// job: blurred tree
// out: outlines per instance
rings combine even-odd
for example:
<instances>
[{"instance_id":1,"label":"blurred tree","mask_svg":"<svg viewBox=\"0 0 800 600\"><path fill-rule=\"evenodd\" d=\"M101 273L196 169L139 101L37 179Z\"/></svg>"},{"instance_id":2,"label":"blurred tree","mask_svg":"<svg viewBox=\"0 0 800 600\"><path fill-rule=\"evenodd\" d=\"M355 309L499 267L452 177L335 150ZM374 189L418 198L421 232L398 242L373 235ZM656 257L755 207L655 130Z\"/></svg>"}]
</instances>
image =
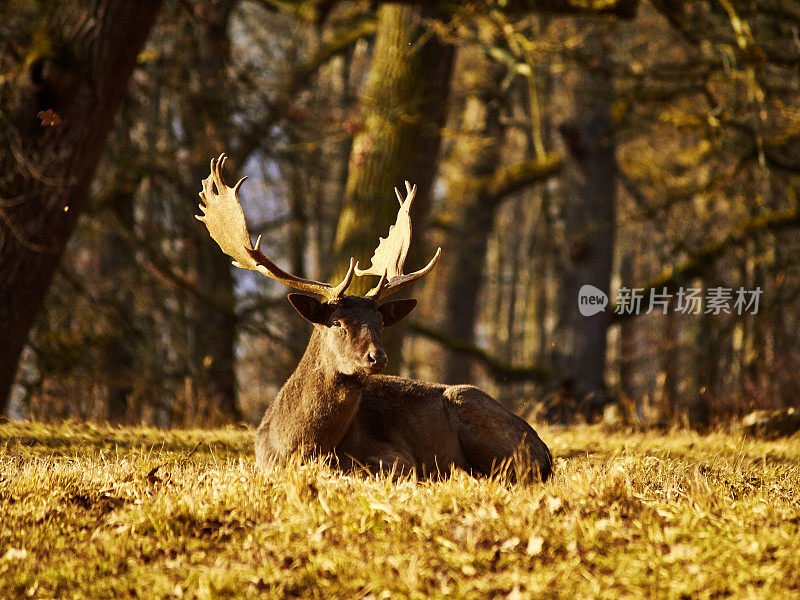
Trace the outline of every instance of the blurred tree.
<instances>
[{"instance_id":1,"label":"blurred tree","mask_svg":"<svg viewBox=\"0 0 800 600\"><path fill-rule=\"evenodd\" d=\"M339 218L334 250L337 263L335 275L341 277L351 256L358 258L365 269L381 235L385 236L397 213L397 205L391 189L396 186L402 188L404 179L411 178L418 187L412 215L418 231L424 227L437 168L441 130L445 117L453 54L452 46L439 38L426 20L433 14L425 9L387 4L379 9L376 43L362 103L362 125L354 140L349 163L349 172ZM392 366L399 364L400 331L398 326L386 343ZM407 262L414 269L425 254L424 238L417 234ZM350 287L349 293L365 293L374 283L358 277Z\"/></svg>"},{"instance_id":2,"label":"blurred tree","mask_svg":"<svg viewBox=\"0 0 800 600\"><path fill-rule=\"evenodd\" d=\"M459 50L459 74L466 93L463 104L458 136L442 168L446 186L444 206L436 221L439 228L438 243L446 252L436 270L429 276L424 289L426 322L435 324L438 329L448 336L472 343L488 237L493 229L496 200L488 198L486 182L499 166L505 127L501 124L504 90L500 87L507 74L506 66L485 56L479 45L468 45ZM470 356L450 348L439 351L427 348L433 359L426 362L426 378L451 384L473 382ZM484 30L482 42L490 47L496 44L494 26L484 20L481 24Z\"/></svg>"},{"instance_id":3,"label":"blurred tree","mask_svg":"<svg viewBox=\"0 0 800 600\"><path fill-rule=\"evenodd\" d=\"M495 226L495 214L502 201L518 190L557 174L560 167L560 157L541 148L541 155L514 164L501 166L501 157L507 125L502 121L510 82L513 78L508 62L500 62L485 55L488 49L499 47L502 35L495 23L480 17L477 21L479 43L462 47L460 54L459 78L463 83L465 94L458 126L458 136L442 169L446 187L444 205L435 220L440 232L438 244L447 250L435 272L430 276L425 289L425 321L434 325L439 331L426 330L428 337L441 343L454 339L473 344L488 239ZM473 382L471 370L474 355L460 351L449 344L440 351L428 351L434 356L426 362L425 377L452 384ZM511 69L516 67L512 60Z\"/></svg>"},{"instance_id":4,"label":"blurred tree","mask_svg":"<svg viewBox=\"0 0 800 600\"><path fill-rule=\"evenodd\" d=\"M570 381L578 401L589 413L601 410L606 401L605 382L606 343L610 312L604 311L591 316L583 316L579 310L579 290L586 284L606 292L610 290L616 227L616 154L615 133L609 110L613 102L613 84L607 62L609 47L608 34L603 24L578 23L583 55L587 61L565 74L569 115L560 127L567 153L563 178L562 212L565 235L563 283L560 292L561 305L559 326L556 331L559 341L557 364L561 377Z\"/></svg>"},{"instance_id":5,"label":"blurred tree","mask_svg":"<svg viewBox=\"0 0 800 600\"><path fill-rule=\"evenodd\" d=\"M656 2L641 13L636 26L615 36L611 61L617 88L617 102L611 111L617 116L621 145L620 177L624 190L620 223L628 249L633 241L640 244L638 282L622 281L622 285L643 287L644 297L665 287L673 294L681 287L763 289L760 310L792 318L795 312L787 300L798 289L784 277L797 265L786 265L784 248L796 246L796 230L800 215L793 192L800 168L796 65L800 58L790 23L800 17L800 6L767 0L758 2ZM639 375L638 396L673 396L679 404L666 409L669 414L688 412L703 421L713 414L735 414L750 406L772 406L786 401L777 391L776 364L796 364L796 354L759 327L769 317L740 314L731 306L729 314L675 314L666 340L659 334L661 315L639 318L635 324L625 323L626 373ZM629 343L632 335L640 340L633 348Z\"/></svg>"},{"instance_id":6,"label":"blurred tree","mask_svg":"<svg viewBox=\"0 0 800 600\"><path fill-rule=\"evenodd\" d=\"M229 22L236 0L222 0L211 4L198 3L192 13L182 13L180 38L176 57L181 65L179 79L190 83L180 90L178 116L183 134L180 144L186 155L185 170L181 169L181 189L200 191L200 181L209 175L208 158L225 150L234 138L232 120L237 100L228 74L230 57ZM203 422L240 420L241 414L236 403L235 350L237 325L231 261L209 237L204 227L188 216L186 220L181 219L188 245L193 283L214 299L213 304L196 299L192 306L190 348L194 398L197 407L196 417Z\"/></svg>"},{"instance_id":7,"label":"blurred tree","mask_svg":"<svg viewBox=\"0 0 800 600\"><path fill-rule=\"evenodd\" d=\"M226 337L201 314L235 318L236 332L262 338L258 383L284 380L304 333L275 325L276 318L290 320L284 296L264 297L271 280L256 282L240 277L244 289L234 304L224 302L234 293L202 285L203 274L212 268L203 263L206 244L228 275L231 266L193 217L200 180L208 174L207 159L224 148L233 150L232 168L238 170L251 153L250 165L263 165L262 176L281 165L255 188L260 202L245 202L254 231L279 248L276 258L286 255L297 265L307 260L318 270L328 266L346 157L342 146L350 147L341 120L349 116L354 97L341 79L359 80L367 64L361 47L355 72L338 57L375 29L364 25L357 36L340 35L348 21L364 22L361 13L331 20L329 30L298 25L298 34L276 45L276 33L292 25L291 19L276 14L265 31L262 11L249 4L238 9L217 5L169 4L142 59L148 68L137 71L124 113L119 118L94 190L96 199L85 219L48 301L49 309L31 338L27 369L21 379L31 411L38 416L53 414L39 411L54 400L40 392L57 384L65 396L77 396L77 385L92 389L93 414L117 420L132 419L167 425L206 423L232 418L218 402L213 404L203 386L213 382L209 349L217 349ZM268 395L257 401L253 392L264 389L248 379L248 418L255 419ZM268 81L285 72L289 74L276 95ZM217 52L223 57L215 66L197 67L204 55L210 63ZM80 307L84 321L68 317L69 307ZM287 194L282 191L283 172L292 176ZM330 177L320 176L320 164L330 163ZM90 414L65 406L62 414ZM202 49L216 35L218 47ZM278 107L262 113L261 107L274 102ZM221 14L229 22L225 28L215 18ZM317 244L307 257L311 235ZM256 348L249 338L239 347ZM254 69L253 56L266 63ZM202 336L214 337L210 343L202 343ZM199 36L198 29L214 28Z\"/></svg>"},{"instance_id":8,"label":"blurred tree","mask_svg":"<svg viewBox=\"0 0 800 600\"><path fill-rule=\"evenodd\" d=\"M145 0L135 3L119 0L97 0L89 6L71 2L47 3L18 3L19 13L2 27L12 57L3 59L4 78L0 93L3 144L0 150L0 337L5 345L0 359L0 413L4 412L22 350L81 210L116 109L124 97L127 81L161 4L159 0Z\"/></svg>"},{"instance_id":9,"label":"blurred tree","mask_svg":"<svg viewBox=\"0 0 800 600\"><path fill-rule=\"evenodd\" d=\"M234 418L233 364L243 383L238 406L254 421L296 363L306 332L286 307L285 290L270 280L232 269L191 215L209 157L225 149L232 156L228 170L250 175L243 196L248 222L272 258L296 272L323 279L354 255L364 263L395 216L391 188L408 177L420 185L411 269L423 263L433 242L443 245L442 262L427 283L404 369L430 378L460 381L484 377L498 396L535 416L543 376L563 375L562 386L547 398L598 397L605 377L611 394L638 400L637 418L706 421L754 407L793 403L800 383L796 301L800 294L800 215L796 195L800 169L796 28L800 7L777 0L644 3L633 20L613 19L636 6L634 2L525 1L498 3L195 1L168 2L134 76L83 215L33 330L19 376L30 416L133 419L167 426ZM67 194L63 173L85 165L68 161L71 145L53 163L35 163L21 151L84 126L51 102L32 123L25 102L84 93L96 80L73 82L73 53L95 30L78 4L15 0L0 23L0 86L4 147L0 223L0 275L23 271L27 282L48 270L23 258L44 243L42 237L21 236L14 214L61 234L76 205L32 215L40 204L24 192ZM646 299L651 289L763 287L759 314L652 314L635 318L612 314L612 330L575 313L577 288L599 276L597 287L640 286ZM612 15L613 31L604 40L605 20L538 16L540 11ZM53 46L49 30L78 32ZM11 309L28 304L29 292L14 292ZM612 269L612 231L618 267ZM76 143L94 136L69 134ZM459 65L450 73L455 47ZM546 176L547 186L529 186Z\"/></svg>"},{"instance_id":10,"label":"blurred tree","mask_svg":"<svg viewBox=\"0 0 800 600\"><path fill-rule=\"evenodd\" d=\"M108 192L101 199L101 208L108 212L108 222L99 244L99 296L105 304L112 303L117 310L101 350L101 361L102 371L106 376L106 404L109 422L124 423L128 421L131 396L133 392L133 357L131 347L134 341L130 331L125 329L135 323L135 297L132 286L123 283L122 276L135 259L135 246L132 242L131 235L135 228L134 210L135 204L135 193L142 175L131 171L131 166L135 163L132 145L124 142L117 146L116 160L125 167L113 169Z\"/></svg>"}]
</instances>

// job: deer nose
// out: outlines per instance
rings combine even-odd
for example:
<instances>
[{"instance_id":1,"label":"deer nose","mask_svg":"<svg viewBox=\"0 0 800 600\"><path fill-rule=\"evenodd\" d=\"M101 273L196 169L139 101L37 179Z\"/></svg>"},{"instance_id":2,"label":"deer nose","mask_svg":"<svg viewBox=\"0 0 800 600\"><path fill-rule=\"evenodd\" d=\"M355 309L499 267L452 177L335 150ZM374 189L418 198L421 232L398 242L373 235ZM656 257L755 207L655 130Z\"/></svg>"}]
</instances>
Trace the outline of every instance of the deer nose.
<instances>
[{"instance_id":1,"label":"deer nose","mask_svg":"<svg viewBox=\"0 0 800 600\"><path fill-rule=\"evenodd\" d=\"M373 369L380 369L386 366L387 362L387 356L385 352L381 349L376 349L368 352L366 356L366 360L369 366Z\"/></svg>"}]
</instances>

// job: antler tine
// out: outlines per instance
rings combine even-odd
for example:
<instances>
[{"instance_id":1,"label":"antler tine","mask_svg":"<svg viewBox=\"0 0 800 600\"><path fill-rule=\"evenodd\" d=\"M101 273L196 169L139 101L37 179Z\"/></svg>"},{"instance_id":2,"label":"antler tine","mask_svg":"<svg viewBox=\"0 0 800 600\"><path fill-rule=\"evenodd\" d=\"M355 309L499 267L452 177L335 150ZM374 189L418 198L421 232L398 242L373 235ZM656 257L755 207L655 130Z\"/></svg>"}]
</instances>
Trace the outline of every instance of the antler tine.
<instances>
[{"instance_id":1,"label":"antler tine","mask_svg":"<svg viewBox=\"0 0 800 600\"><path fill-rule=\"evenodd\" d=\"M387 275L385 270L377 285L369 291L366 295L366 297L375 299L379 299L385 287L387 280Z\"/></svg>"},{"instance_id":2,"label":"antler tine","mask_svg":"<svg viewBox=\"0 0 800 600\"><path fill-rule=\"evenodd\" d=\"M441 247L438 247L434 256L424 268L409 274L403 274L387 280L383 277L377 286L370 290L366 296L379 300L397 292L402 289L431 272L436 265L441 255Z\"/></svg>"},{"instance_id":3,"label":"antler tine","mask_svg":"<svg viewBox=\"0 0 800 600\"><path fill-rule=\"evenodd\" d=\"M221 153L217 160L216 165L215 175L218 180L225 186L223 175L222 174L224 166L227 160L227 156L225 153Z\"/></svg>"},{"instance_id":4,"label":"antler tine","mask_svg":"<svg viewBox=\"0 0 800 600\"><path fill-rule=\"evenodd\" d=\"M348 270L343 279L334 289L335 295L337 298L342 296L344 292L349 286L354 276L355 272L358 267L358 262L351 256Z\"/></svg>"},{"instance_id":5,"label":"antler tine","mask_svg":"<svg viewBox=\"0 0 800 600\"><path fill-rule=\"evenodd\" d=\"M350 284L358 265L351 259L349 270L342 282L335 286L325 283L298 277L280 269L261 252L261 235L253 247L239 199L239 191L246 177L241 178L233 188L226 185L223 178L222 172L228 156L223 152L218 158L211 160L209 177L203 180L203 191L199 194L204 203L200 205L201 215L194 215L205 224L211 236L225 253L234 259L233 264L238 267L258 271L289 286L299 290L324 296L330 301L340 298Z\"/></svg>"}]
</instances>

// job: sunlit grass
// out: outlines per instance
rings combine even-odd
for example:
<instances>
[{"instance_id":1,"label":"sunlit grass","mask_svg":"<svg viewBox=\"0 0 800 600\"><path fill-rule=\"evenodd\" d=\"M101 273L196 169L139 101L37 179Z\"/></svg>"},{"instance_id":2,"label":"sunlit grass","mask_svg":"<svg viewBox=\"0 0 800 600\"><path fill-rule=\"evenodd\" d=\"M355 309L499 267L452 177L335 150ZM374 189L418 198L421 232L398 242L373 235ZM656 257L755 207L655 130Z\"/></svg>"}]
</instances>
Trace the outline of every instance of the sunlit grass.
<instances>
[{"instance_id":1,"label":"sunlit grass","mask_svg":"<svg viewBox=\"0 0 800 600\"><path fill-rule=\"evenodd\" d=\"M763 443L727 434L608 434L596 427L558 431L539 428L558 458L556 476L547 484L521 488L459 474L435 484L342 477L321 464L295 465L268 478L256 471L251 450L252 430L175 431L103 428L73 424L51 427L34 424L0 424L0 598L250 597L373 598L645 598L800 597L800 446L797 439Z\"/></svg>"}]
</instances>

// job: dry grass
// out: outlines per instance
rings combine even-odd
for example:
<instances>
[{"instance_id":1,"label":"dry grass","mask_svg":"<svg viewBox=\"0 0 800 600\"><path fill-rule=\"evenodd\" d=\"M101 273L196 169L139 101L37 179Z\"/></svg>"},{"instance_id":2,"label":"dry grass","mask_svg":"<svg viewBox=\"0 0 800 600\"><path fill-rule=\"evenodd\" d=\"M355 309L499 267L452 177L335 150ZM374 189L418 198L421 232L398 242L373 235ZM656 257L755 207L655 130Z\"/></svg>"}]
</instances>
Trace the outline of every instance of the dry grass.
<instances>
[{"instance_id":1,"label":"dry grass","mask_svg":"<svg viewBox=\"0 0 800 600\"><path fill-rule=\"evenodd\" d=\"M54 427L31 424L0 424L0 598L212 598L216 597L401 598L785 598L800 597L800 449L797 438L780 442L757 442L726 434L606 434L598 428L540 431L559 458L557 475L547 485L516 487L461 475L436 483L360 479L335 475L319 464L298 466L267 479L254 469L250 430L160 431L145 429L110 429L72 423Z\"/></svg>"}]
</instances>

